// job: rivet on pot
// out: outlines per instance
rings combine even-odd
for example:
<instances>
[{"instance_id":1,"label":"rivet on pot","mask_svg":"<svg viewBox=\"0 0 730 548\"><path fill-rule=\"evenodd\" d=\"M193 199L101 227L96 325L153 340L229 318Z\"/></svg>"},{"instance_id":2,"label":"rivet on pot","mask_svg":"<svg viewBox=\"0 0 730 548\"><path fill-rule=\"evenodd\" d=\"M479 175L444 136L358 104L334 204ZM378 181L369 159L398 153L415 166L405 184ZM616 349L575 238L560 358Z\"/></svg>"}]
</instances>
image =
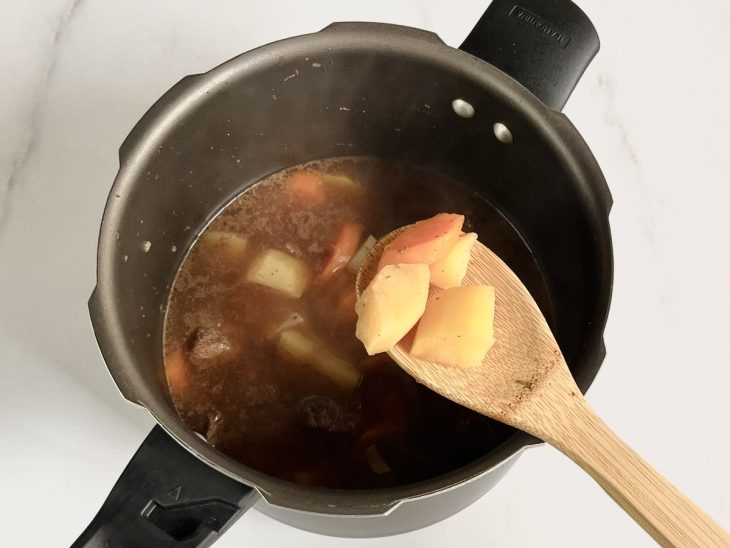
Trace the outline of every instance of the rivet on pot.
<instances>
[{"instance_id":1,"label":"rivet on pot","mask_svg":"<svg viewBox=\"0 0 730 548\"><path fill-rule=\"evenodd\" d=\"M475 115L475 111L473 106L469 103L461 99L458 98L452 101L452 107L455 113L459 116L463 118L470 119Z\"/></svg>"},{"instance_id":2,"label":"rivet on pot","mask_svg":"<svg viewBox=\"0 0 730 548\"><path fill-rule=\"evenodd\" d=\"M505 144L513 144L513 136L511 132L507 126L498 122L493 125L493 131L496 138L501 142Z\"/></svg>"}]
</instances>

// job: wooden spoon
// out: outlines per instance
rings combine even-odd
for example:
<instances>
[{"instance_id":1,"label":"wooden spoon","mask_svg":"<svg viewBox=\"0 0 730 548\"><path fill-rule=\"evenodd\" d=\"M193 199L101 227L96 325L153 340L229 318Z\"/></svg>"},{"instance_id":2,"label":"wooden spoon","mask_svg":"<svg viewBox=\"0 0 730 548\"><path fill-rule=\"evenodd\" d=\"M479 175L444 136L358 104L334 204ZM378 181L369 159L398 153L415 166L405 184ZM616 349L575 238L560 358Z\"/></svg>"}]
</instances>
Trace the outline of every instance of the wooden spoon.
<instances>
[{"instance_id":1,"label":"wooden spoon","mask_svg":"<svg viewBox=\"0 0 730 548\"><path fill-rule=\"evenodd\" d=\"M473 248L468 270L462 285L495 285L496 299L494 324L495 342L479 366L467 369L444 366L413 357L408 351L412 337L406 337L388 353L402 368L419 382L445 397L480 413L529 433L557 448L589 473L612 498L662 546L730 547L730 535L650 466L612 432L590 407L573 379L557 343L536 303L519 279L501 259L478 241ZM369 254L357 276L356 286L358 297L374 276L383 248L404 229L399 229L383 237Z\"/></svg>"}]
</instances>

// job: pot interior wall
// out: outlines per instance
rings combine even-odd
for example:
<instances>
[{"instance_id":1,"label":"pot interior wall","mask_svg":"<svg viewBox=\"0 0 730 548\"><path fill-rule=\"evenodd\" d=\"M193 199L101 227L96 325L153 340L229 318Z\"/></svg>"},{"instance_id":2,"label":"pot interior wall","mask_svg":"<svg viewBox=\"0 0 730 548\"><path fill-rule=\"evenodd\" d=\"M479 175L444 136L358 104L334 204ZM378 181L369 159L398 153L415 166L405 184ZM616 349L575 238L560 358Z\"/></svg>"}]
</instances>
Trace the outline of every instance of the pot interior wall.
<instances>
[{"instance_id":1,"label":"pot interior wall","mask_svg":"<svg viewBox=\"0 0 730 548\"><path fill-rule=\"evenodd\" d=\"M606 310L594 297L605 289L602 258L598 232L589 189L577 181L560 146L549 142L543 121L528 114L524 102L488 85L488 75L474 76L483 63L457 51L464 70L452 64L450 55L408 55L379 42L340 45L324 40L317 44L300 42L271 54L250 55L182 84L182 100L174 92L154 108L167 109L156 128L137 127L138 142L124 148L120 174L110 196L102 235L112 267L100 269L100 276L106 276L128 348L149 395L142 398L146 404L153 400L168 402L162 370L162 328L169 287L189 245L215 213L241 191L274 171L308 160L338 156L378 156L413 163L445 173L467 185L498 208L522 234L540 264L550 292L558 340L583 389L594 377L600 336L592 325L602 325ZM472 104L476 114L469 119L455 115L451 103L458 97ZM515 139L511 145L496 140L492 127L497 121L509 127Z\"/></svg>"}]
</instances>

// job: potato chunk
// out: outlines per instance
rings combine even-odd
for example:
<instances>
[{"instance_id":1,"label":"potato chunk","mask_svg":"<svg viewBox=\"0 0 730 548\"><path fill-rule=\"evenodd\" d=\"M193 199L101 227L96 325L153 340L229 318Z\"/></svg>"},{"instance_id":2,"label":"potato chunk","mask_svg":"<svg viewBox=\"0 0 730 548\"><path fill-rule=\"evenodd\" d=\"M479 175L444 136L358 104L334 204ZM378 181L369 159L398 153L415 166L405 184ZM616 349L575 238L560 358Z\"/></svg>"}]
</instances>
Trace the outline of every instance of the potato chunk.
<instances>
[{"instance_id":1,"label":"potato chunk","mask_svg":"<svg viewBox=\"0 0 730 548\"><path fill-rule=\"evenodd\" d=\"M429 270L426 264L398 264L387 266L377 273L370 284L361 295L355 307L358 318L356 329L356 337L363 342L367 352L371 355L389 350L410 331L424 312L428 296L429 280Z\"/></svg>"},{"instance_id":2,"label":"potato chunk","mask_svg":"<svg viewBox=\"0 0 730 548\"><path fill-rule=\"evenodd\" d=\"M466 273L471 255L471 250L477 238L477 233L468 233L460 236L451 249L441 258L430 264L430 285L443 289L460 286Z\"/></svg>"},{"instance_id":3,"label":"potato chunk","mask_svg":"<svg viewBox=\"0 0 730 548\"><path fill-rule=\"evenodd\" d=\"M351 178L345 175L339 174L321 173L320 176L323 183L327 185L331 185L332 187L355 191L360 191L363 187Z\"/></svg>"},{"instance_id":4,"label":"potato chunk","mask_svg":"<svg viewBox=\"0 0 730 548\"><path fill-rule=\"evenodd\" d=\"M321 345L316 339L307 336L295 329L289 329L280 334L278 348L296 360L305 364L329 378L342 387L348 390L352 390L359 384L361 376L359 371L354 366L335 355Z\"/></svg>"},{"instance_id":5,"label":"potato chunk","mask_svg":"<svg viewBox=\"0 0 730 548\"><path fill-rule=\"evenodd\" d=\"M423 315L417 329L411 352L415 357L445 365L464 368L478 366L494 341L493 325L495 296L494 286L466 286L447 289L429 298Z\"/></svg>"},{"instance_id":6,"label":"potato chunk","mask_svg":"<svg viewBox=\"0 0 730 548\"><path fill-rule=\"evenodd\" d=\"M306 288L311 278L311 273L309 267L301 261L283 252L273 249L267 249L259 254L252 263L246 275L247 281L269 287L294 298L299 298Z\"/></svg>"},{"instance_id":7,"label":"potato chunk","mask_svg":"<svg viewBox=\"0 0 730 548\"><path fill-rule=\"evenodd\" d=\"M200 243L209 251L231 262L240 261L245 255L248 242L247 237L233 232L223 231L206 230L200 237Z\"/></svg>"},{"instance_id":8,"label":"potato chunk","mask_svg":"<svg viewBox=\"0 0 730 548\"><path fill-rule=\"evenodd\" d=\"M390 264L408 264L419 263L429 265L443 256L449 251L459 237L464 221L464 215L441 213L431 218L417 222L409 226L389 244L384 249L379 265L378 270Z\"/></svg>"}]
</instances>

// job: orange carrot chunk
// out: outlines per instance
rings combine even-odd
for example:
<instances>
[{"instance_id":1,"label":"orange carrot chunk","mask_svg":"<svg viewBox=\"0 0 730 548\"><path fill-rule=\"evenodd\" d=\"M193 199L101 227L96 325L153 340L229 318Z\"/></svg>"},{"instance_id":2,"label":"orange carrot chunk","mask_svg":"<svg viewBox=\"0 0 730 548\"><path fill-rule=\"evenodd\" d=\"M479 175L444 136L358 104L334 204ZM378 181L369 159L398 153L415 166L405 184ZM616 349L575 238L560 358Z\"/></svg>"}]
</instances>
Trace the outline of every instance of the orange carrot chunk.
<instances>
[{"instance_id":1,"label":"orange carrot chunk","mask_svg":"<svg viewBox=\"0 0 730 548\"><path fill-rule=\"evenodd\" d=\"M174 398L183 398L189 386L188 371L188 365L181 349L175 349L167 353L165 357L165 371L171 395Z\"/></svg>"},{"instance_id":2,"label":"orange carrot chunk","mask_svg":"<svg viewBox=\"0 0 730 548\"><path fill-rule=\"evenodd\" d=\"M303 170L295 173L291 178L289 184L289 189L300 199L317 202L323 201L326 196L325 190L320 177L317 173L307 170Z\"/></svg>"},{"instance_id":3,"label":"orange carrot chunk","mask_svg":"<svg viewBox=\"0 0 730 548\"><path fill-rule=\"evenodd\" d=\"M350 221L346 221L341 226L331 246L323 269L318 278L320 282L326 281L334 275L337 271L346 266L349 261L356 252L362 237L364 231L364 227L358 223Z\"/></svg>"}]
</instances>

